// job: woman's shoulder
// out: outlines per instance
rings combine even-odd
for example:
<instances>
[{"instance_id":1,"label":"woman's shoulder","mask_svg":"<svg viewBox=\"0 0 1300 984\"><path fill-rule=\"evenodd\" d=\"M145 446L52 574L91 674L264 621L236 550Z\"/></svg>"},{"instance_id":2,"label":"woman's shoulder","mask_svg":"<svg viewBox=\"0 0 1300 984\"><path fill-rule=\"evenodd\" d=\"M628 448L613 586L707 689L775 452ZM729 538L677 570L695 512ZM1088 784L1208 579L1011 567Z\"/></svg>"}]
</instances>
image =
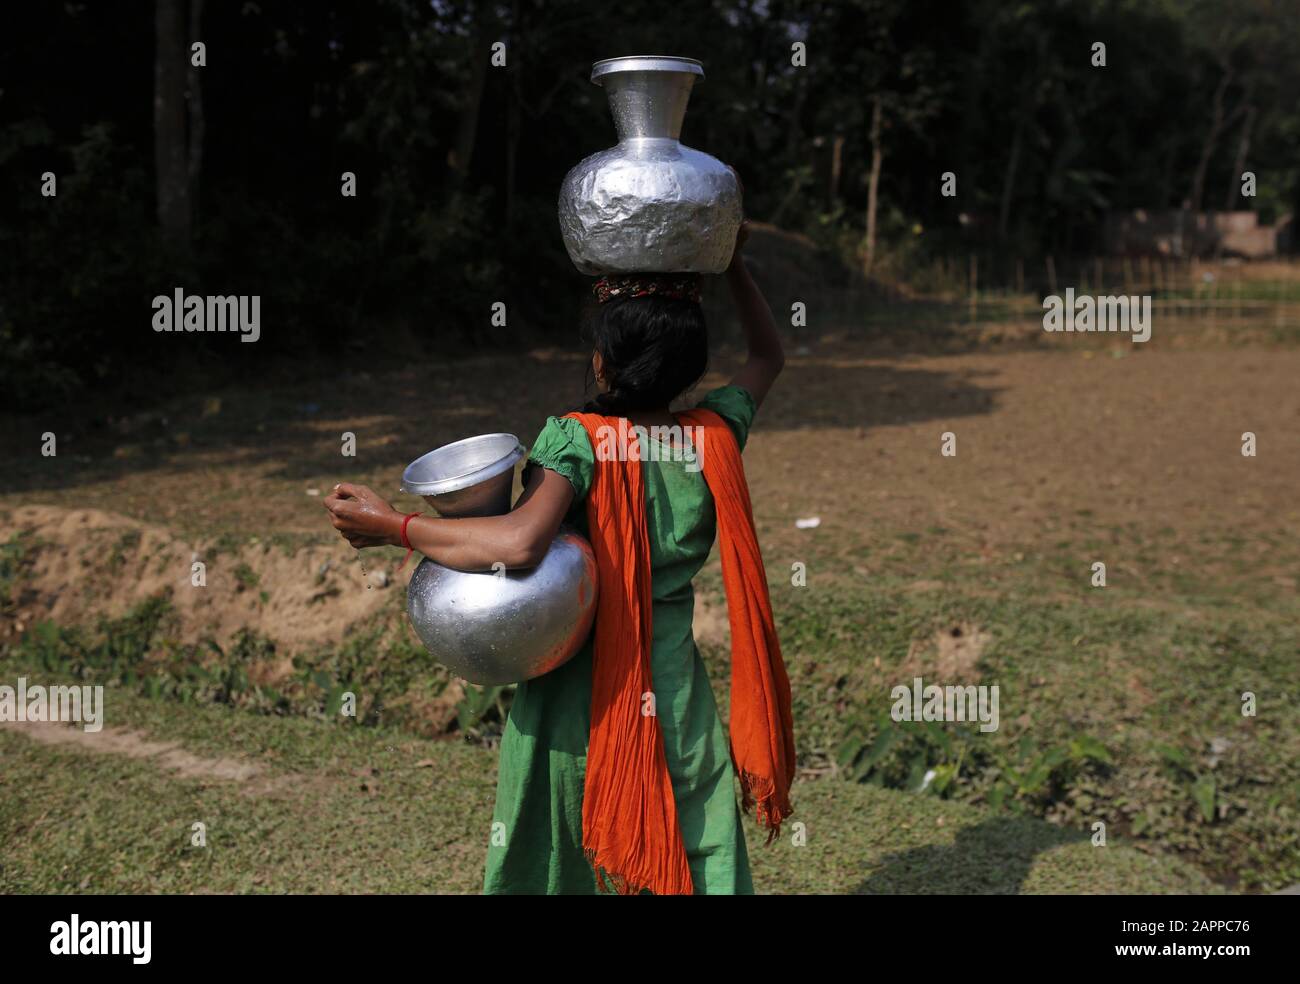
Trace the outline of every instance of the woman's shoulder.
<instances>
[{"instance_id":1,"label":"woman's shoulder","mask_svg":"<svg viewBox=\"0 0 1300 984\"><path fill-rule=\"evenodd\" d=\"M585 429L581 421L568 415L548 416L539 432L534 445L542 442L562 445L574 444L579 448L590 450L590 443Z\"/></svg>"},{"instance_id":2,"label":"woman's shoulder","mask_svg":"<svg viewBox=\"0 0 1300 984\"><path fill-rule=\"evenodd\" d=\"M594 472L595 455L587 432L580 421L566 416L552 416L547 418L536 438L528 455L528 462L559 473L569 480L574 487L576 499L583 499L590 488Z\"/></svg>"},{"instance_id":3,"label":"woman's shoulder","mask_svg":"<svg viewBox=\"0 0 1300 984\"><path fill-rule=\"evenodd\" d=\"M743 387L733 384L728 384L710 391L697 403L697 408L711 410L723 418L731 428L742 450L745 445L756 411L756 404L751 394Z\"/></svg>"}]
</instances>

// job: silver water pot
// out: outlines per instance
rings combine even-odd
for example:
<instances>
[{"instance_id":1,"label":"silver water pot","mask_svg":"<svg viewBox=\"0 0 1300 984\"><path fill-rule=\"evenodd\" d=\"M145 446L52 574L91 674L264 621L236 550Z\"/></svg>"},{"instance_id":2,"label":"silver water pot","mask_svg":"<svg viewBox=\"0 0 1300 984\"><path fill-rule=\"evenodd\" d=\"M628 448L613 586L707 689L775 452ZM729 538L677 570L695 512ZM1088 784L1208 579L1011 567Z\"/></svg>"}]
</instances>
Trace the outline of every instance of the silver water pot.
<instances>
[{"instance_id":1,"label":"silver water pot","mask_svg":"<svg viewBox=\"0 0 1300 984\"><path fill-rule=\"evenodd\" d=\"M605 87L619 141L617 146L585 158L564 177L559 198L559 222L567 252L580 273L595 275L616 272L672 272L721 273L729 266L742 216L741 193L734 173L718 159L680 144L679 138L692 86L703 77L702 65L694 59L663 56L635 56L602 60L594 64L590 81Z\"/></svg>"},{"instance_id":2,"label":"silver water pot","mask_svg":"<svg viewBox=\"0 0 1300 984\"><path fill-rule=\"evenodd\" d=\"M562 528L539 566L528 570L498 570L491 573L457 571L424 558L417 566L408 585L407 606L409 618L429 653L457 676L477 685L493 685L519 682L548 673L574 656L588 637L594 617L597 587L595 558L589 543L576 532ZM514 467L526 452L514 434L489 434L449 444L420 457L404 470L402 490L423 496L444 519L500 515L509 511Z\"/></svg>"}]
</instances>

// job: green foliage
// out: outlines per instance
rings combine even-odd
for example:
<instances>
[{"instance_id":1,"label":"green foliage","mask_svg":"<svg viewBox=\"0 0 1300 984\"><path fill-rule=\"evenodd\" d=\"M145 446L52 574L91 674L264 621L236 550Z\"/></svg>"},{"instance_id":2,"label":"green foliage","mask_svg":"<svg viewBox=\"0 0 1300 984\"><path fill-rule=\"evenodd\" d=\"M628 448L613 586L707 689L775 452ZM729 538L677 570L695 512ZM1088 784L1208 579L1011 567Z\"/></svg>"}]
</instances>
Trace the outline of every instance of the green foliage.
<instances>
[{"instance_id":1,"label":"green foliage","mask_svg":"<svg viewBox=\"0 0 1300 984\"><path fill-rule=\"evenodd\" d=\"M1300 636L1293 616L1219 603L1215 595L1179 595L1198 612L1127 606L1122 597L1097 607L1087 595L1070 604L1042 602L1040 571L1026 568L1012 581L999 574L997 594L990 598L983 569L979 589L964 593L956 580L940 592L918 594L887 576L875 575L868 593L857 580L812 591L774 592L777 619L791 679L800 768L865 784L989 806L1003 813L1040 817L1077 831L1103 820L1111 834L1147 849L1185 852L1213 874L1230 873L1263 888L1293 883L1300 872L1300 737L1296 707L1282 696L1296 690ZM890 688L912 678L898 667L902 656L946 626L975 623L995 641L978 662L979 684L1000 686L1000 728L985 735L974 724L892 721ZM949 578L933 568L934 541L928 536L904 548L917 553L904 565L923 564L928 577ZM1272 694L1253 719L1240 716L1240 694L1247 689ZM726 654L710 661L715 684L725 694ZM1140 668L1144 703L1134 703L1131 668ZM1040 558L1046 570L1057 561L1048 553Z\"/></svg>"},{"instance_id":2,"label":"green foliage","mask_svg":"<svg viewBox=\"0 0 1300 984\"><path fill-rule=\"evenodd\" d=\"M1300 186L1300 124L1294 101L1300 39L1294 7L1252 0L1226 18L1220 5L906 0L690 4L665 19L660 6L635 0L612 6L584 2L427 4L380 0L358 19L350 4L324 0L310 11L278 3L207 9L200 34L227 56L202 72L206 146L194 172L193 242L174 249L157 235L153 132L140 107L155 47L148 4L121 13L99 5L27 5L0 43L0 87L7 111L0 127L0 197L12 206L0 228L0 391L15 406L52 406L86 391L135 404L246 369L252 358L349 360L362 345L377 359L380 338L409 358L410 342L465 346L500 344L526 333L572 339L581 293L557 233L554 194L567 168L613 140L603 93L587 81L591 62L619 48L681 52L705 59L708 81L695 92L683 135L689 144L724 157L744 175L749 214L803 234L853 269L863 256L875 106L883 113L875 275L932 290L963 279L941 261L983 251L1026 257L1093 250L1105 209L1177 207L1191 192L1204 155L1203 204L1220 208L1231 187L1242 122L1253 106L1250 153L1263 211L1293 212ZM259 295L268 329L255 347L209 337L187 337L184 360L175 359L176 338L149 331L150 299L178 287L194 293ZM1207 108L1221 88L1228 125L1209 140ZM510 38L508 64L477 71L496 38ZM507 302L510 330L490 329L484 313L495 300ZM936 194L940 174L957 174L958 198ZM1091 38L1107 39L1107 65L1091 65ZM46 169L58 176L56 198L36 192ZM357 197L339 195L342 172L357 175ZM792 64L794 40L807 43L807 64ZM46 87L30 81L52 76L70 84Z\"/></svg>"},{"instance_id":3,"label":"green foliage","mask_svg":"<svg viewBox=\"0 0 1300 984\"><path fill-rule=\"evenodd\" d=\"M143 332L134 334L134 343L108 335L113 313L139 308L145 330L148 324L147 298L139 298L140 283L162 282L160 256L147 203L150 193L145 169L109 122L87 123L64 143L42 122L29 118L0 128L0 189L15 209L14 221L0 222L0 391L13 406L45 405L68 395L80 386L102 387L122 382L119 373L140 380L128 361L127 352L138 351ZM59 179L58 196L48 200L37 193L36 177L52 167Z\"/></svg>"},{"instance_id":4,"label":"green foliage","mask_svg":"<svg viewBox=\"0 0 1300 984\"><path fill-rule=\"evenodd\" d=\"M1216 816L1216 784L1213 775L1199 773L1193 763L1191 756L1184 750L1175 746L1161 743L1154 747L1172 777L1186 787L1192 800L1196 805L1203 820L1208 823L1213 822Z\"/></svg>"},{"instance_id":5,"label":"green foliage","mask_svg":"<svg viewBox=\"0 0 1300 984\"><path fill-rule=\"evenodd\" d=\"M22 530L11 535L9 539L0 545L0 615L9 616L13 614L17 603L17 597L23 579L30 570L38 541L30 530Z\"/></svg>"},{"instance_id":6,"label":"green foliage","mask_svg":"<svg viewBox=\"0 0 1300 984\"><path fill-rule=\"evenodd\" d=\"M1270 886L1300 878L1295 712L1278 696L1269 697L1249 728L1236 712L1240 670L1275 694L1287 692L1295 675L1296 629L1278 622L1171 625L1160 613L1101 609L1075 610L1018 598L1015 592L997 599L948 596L934 602L882 585L866 596L824 585L816 592L775 597L786 658L791 669L800 766L839 774L857 784L909 791L928 799L982 804L1004 814L1040 817L1074 830L1103 819L1114 834L1144 847L1187 852L1211 871L1234 871L1249 885ZM116 618L80 629L40 623L0 654L0 666L31 669L93 683L119 684L148 697L329 721L344 727L395 727L419 734L441 733L446 716L431 733L427 707L444 696L449 679L398 620L382 616L332 647L285 662L270 639L243 631L225 646L176 640L170 604L161 595ZM980 664L1002 690L1002 713L1013 707L1025 710L989 735L961 723L893 722L887 700L897 655L941 625L975 622L1003 641ZM467 688L450 712L461 735L489 743L505 720L511 688ZM1112 647L1120 644L1147 668L1152 704L1139 718L1122 710L1122 681L1101 670ZM1187 688L1224 697L1192 718L1186 713ZM710 660L716 687L725 695L726 659ZM347 693L357 695L356 719L337 714ZM1025 688L1053 665L1050 686ZM13 541L0 551L0 569L17 548ZM1106 730L1122 717L1129 724L1123 733Z\"/></svg>"},{"instance_id":7,"label":"green foliage","mask_svg":"<svg viewBox=\"0 0 1300 984\"><path fill-rule=\"evenodd\" d=\"M234 571L234 577L239 587L238 590L250 590L257 587L260 582L260 578L254 569L246 562L241 562L236 567Z\"/></svg>"},{"instance_id":8,"label":"green foliage","mask_svg":"<svg viewBox=\"0 0 1300 984\"><path fill-rule=\"evenodd\" d=\"M366 727L401 725L420 732L427 729L419 701L408 700L448 681L446 671L431 664L422 647L410 640L407 633L380 621L310 658L295 658L286 669L273 641L251 630L241 628L225 647L210 639L194 644L175 639L176 618L168 596L162 594L149 598L118 619L100 618L92 627L68 627L42 620L0 656L0 665L9 660L16 666L95 684L121 685L151 698L196 703L220 703L260 713L302 716L338 721L346 694L355 695L356 723ZM459 711L463 731L484 738L498 731L508 707L508 688L489 688L477 704L469 695Z\"/></svg>"},{"instance_id":9,"label":"green foliage","mask_svg":"<svg viewBox=\"0 0 1300 984\"><path fill-rule=\"evenodd\" d=\"M467 737L481 737L488 732L487 724L491 723L498 732L508 716L509 697L513 692L513 686L481 686L466 686L464 698L457 705L457 730Z\"/></svg>"},{"instance_id":10,"label":"green foliage","mask_svg":"<svg viewBox=\"0 0 1300 984\"><path fill-rule=\"evenodd\" d=\"M118 572L126 564L126 554L137 549L142 539L142 532L138 529L131 529L121 533L109 555L108 565L111 572Z\"/></svg>"},{"instance_id":11,"label":"green foliage","mask_svg":"<svg viewBox=\"0 0 1300 984\"><path fill-rule=\"evenodd\" d=\"M887 712L869 723L858 719L847 724L835 761L845 776L854 781L930 794L946 798L961 794L963 798L981 798L996 809L1005 807L1017 813L1047 814L1051 807L1067 800L1082 776L1102 772L1115 761L1103 743L1084 734L1061 744L1039 747L1026 735L1008 752L967 726L929 721L895 723ZM970 795L973 789L981 790L979 797Z\"/></svg>"},{"instance_id":12,"label":"green foliage","mask_svg":"<svg viewBox=\"0 0 1300 984\"><path fill-rule=\"evenodd\" d=\"M0 797L0 841L7 851L0 872L0 893L462 893L479 892L494 792L495 753L467 743L420 739L381 729L319 727L316 722L234 713L219 705L191 706L118 694L111 704L114 721L207 758L254 762L261 771L250 785L273 787L273 795L250 795L249 783L183 777L149 762L118 755L94 755L94 782L86 782L87 753L33 741L13 729L0 729L0 757L9 773L24 776ZM963 893L1201 894L1220 890L1182 858L1146 856L1123 844L1098 851L1079 835L1027 817L1001 817L965 804L828 781L797 781L792 794L798 817L817 833L805 850L753 850L754 885L760 893ZM195 852L188 845L188 827L178 826L175 837L160 835L159 817L221 817L208 827L209 851ZM33 823L44 816L95 816L97 823ZM346 851L319 850L345 835Z\"/></svg>"}]
</instances>

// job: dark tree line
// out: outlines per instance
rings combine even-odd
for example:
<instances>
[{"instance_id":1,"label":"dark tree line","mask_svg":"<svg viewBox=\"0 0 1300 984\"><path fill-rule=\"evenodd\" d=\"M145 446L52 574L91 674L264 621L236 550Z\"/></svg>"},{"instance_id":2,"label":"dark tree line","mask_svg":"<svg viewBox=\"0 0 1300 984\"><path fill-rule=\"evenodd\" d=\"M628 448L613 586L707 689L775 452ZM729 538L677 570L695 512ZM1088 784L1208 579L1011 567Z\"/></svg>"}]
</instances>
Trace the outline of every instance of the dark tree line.
<instances>
[{"instance_id":1,"label":"dark tree line","mask_svg":"<svg viewBox=\"0 0 1300 984\"><path fill-rule=\"evenodd\" d=\"M193 372L238 372L268 357L355 359L361 346L385 338L442 346L509 344L521 335L570 338L581 291L561 247L554 214L556 189L568 166L614 140L602 92L586 80L592 60L622 54L659 51L701 58L708 76L693 98L683 139L732 162L745 177L750 215L811 236L831 264L896 279L973 243L1021 256L1095 249L1099 219L1109 208L1256 208L1268 219L1295 211L1300 191L1299 0L1037 0L909 0L589 3L575 0L429 3L412 0L158 0L154 2L8 5L0 38L0 375L6 402L30 407L85 391L162 392L179 377L176 351ZM180 286L192 293L261 294L267 326L257 346L211 337L171 350L149 332L149 299ZM509 328L492 327L487 315L493 301L507 302ZM1241 171L1258 174L1258 198L1240 198ZM956 198L938 193L944 172L956 175ZM340 195L342 173L356 174L356 197ZM57 196L41 196L44 173L56 175ZM1105 67L1094 65L1093 42L1105 43Z\"/></svg>"}]
</instances>

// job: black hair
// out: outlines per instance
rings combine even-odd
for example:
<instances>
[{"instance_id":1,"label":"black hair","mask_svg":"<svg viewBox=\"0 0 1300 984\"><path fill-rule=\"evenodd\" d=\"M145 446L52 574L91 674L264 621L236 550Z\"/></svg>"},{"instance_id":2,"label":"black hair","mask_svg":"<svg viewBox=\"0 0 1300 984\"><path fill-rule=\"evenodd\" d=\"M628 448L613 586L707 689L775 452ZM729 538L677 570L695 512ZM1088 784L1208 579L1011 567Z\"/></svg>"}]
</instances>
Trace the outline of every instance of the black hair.
<instances>
[{"instance_id":1,"label":"black hair","mask_svg":"<svg viewBox=\"0 0 1300 984\"><path fill-rule=\"evenodd\" d=\"M708 362L707 324L700 304L692 300L649 296L615 298L597 307L584 325L584 340L601 355L610 391L598 394L581 409L585 412L617 417L666 406L689 389L706 373ZM590 388L592 368L588 361L586 386Z\"/></svg>"}]
</instances>

